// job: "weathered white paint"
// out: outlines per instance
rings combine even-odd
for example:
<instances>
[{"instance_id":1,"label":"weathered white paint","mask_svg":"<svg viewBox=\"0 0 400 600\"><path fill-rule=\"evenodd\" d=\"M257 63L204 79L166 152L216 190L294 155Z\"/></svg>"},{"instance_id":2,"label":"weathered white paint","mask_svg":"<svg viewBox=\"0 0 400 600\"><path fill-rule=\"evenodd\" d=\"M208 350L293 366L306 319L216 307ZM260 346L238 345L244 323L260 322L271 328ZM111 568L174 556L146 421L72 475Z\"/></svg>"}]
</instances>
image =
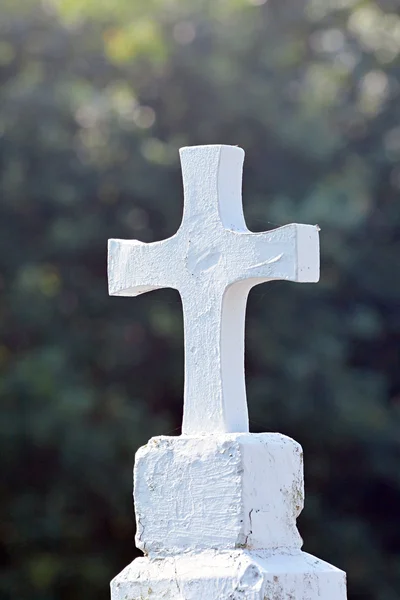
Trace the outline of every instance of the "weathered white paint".
<instances>
[{"instance_id":1,"label":"weathered white paint","mask_svg":"<svg viewBox=\"0 0 400 600\"><path fill-rule=\"evenodd\" d=\"M183 303L185 328L185 410L183 435L179 437L156 437L138 451L135 464L134 489L137 524L136 542L145 554L123 570L111 583L111 600L346 600L345 574L338 569L301 551L302 542L295 521L303 507L303 464L301 446L281 434L249 434L243 370L243 340L246 299L251 286L273 279L317 282L319 274L318 227L291 225L266 233L252 234L246 229L241 208L240 191L243 150L225 146L208 146L181 150L185 193L185 206L182 224L177 234L168 240L149 244L133 241L111 240L109 254L110 294L134 295L162 287L179 289Z\"/></svg>"},{"instance_id":2,"label":"weathered white paint","mask_svg":"<svg viewBox=\"0 0 400 600\"><path fill-rule=\"evenodd\" d=\"M154 438L137 452L134 473L135 507L137 524L136 545L147 554L172 554L216 548L223 550L243 547L255 549L269 549L278 548L301 549L302 542L296 527L296 519L303 507L303 466L301 446L291 439L280 434L220 434L212 436L194 437L190 436Z\"/></svg>"},{"instance_id":3,"label":"weathered white paint","mask_svg":"<svg viewBox=\"0 0 400 600\"><path fill-rule=\"evenodd\" d=\"M295 441L280 434L219 434L207 436L156 437L138 451L135 466L135 507L137 523L136 545L145 552L146 558L135 560L111 582L112 600L322 600L346 600L345 574L338 569L301 551L302 542L296 527L296 520L303 507L303 470L302 449Z\"/></svg>"},{"instance_id":4,"label":"weathered white paint","mask_svg":"<svg viewBox=\"0 0 400 600\"><path fill-rule=\"evenodd\" d=\"M162 558L138 558L122 571L111 583L112 600L346 600L346 581L344 573L327 563L301 551L282 553L267 551L251 551L238 549L229 551L209 550L194 554L192 553Z\"/></svg>"},{"instance_id":5,"label":"weathered white paint","mask_svg":"<svg viewBox=\"0 0 400 600\"><path fill-rule=\"evenodd\" d=\"M247 229L243 215L241 196L241 184L244 153L242 148L216 145L183 148L180 152L182 166L185 202L182 224L174 236L163 241L147 244L134 240L109 240L109 290L112 295L134 296L153 290L167 287L177 289L181 296L183 306L185 337L185 376L183 434L241 432L248 432L248 418L244 374L244 330L247 296L252 286L276 279L303 282L316 282L319 278L319 239L317 226L291 224L265 233L252 233Z\"/></svg>"}]
</instances>

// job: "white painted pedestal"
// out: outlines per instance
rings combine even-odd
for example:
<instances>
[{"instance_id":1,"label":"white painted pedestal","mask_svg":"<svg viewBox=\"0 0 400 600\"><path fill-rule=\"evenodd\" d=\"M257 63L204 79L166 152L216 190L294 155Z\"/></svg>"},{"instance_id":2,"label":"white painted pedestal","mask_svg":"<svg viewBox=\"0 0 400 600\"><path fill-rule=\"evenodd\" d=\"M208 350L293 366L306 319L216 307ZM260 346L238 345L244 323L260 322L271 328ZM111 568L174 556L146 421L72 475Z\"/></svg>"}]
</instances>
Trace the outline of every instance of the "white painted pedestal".
<instances>
[{"instance_id":1,"label":"white painted pedestal","mask_svg":"<svg viewBox=\"0 0 400 600\"><path fill-rule=\"evenodd\" d=\"M137 526L136 544L146 555L136 559L111 582L111 596L113 600L346 600L345 573L329 564L301 551L302 542L296 527L296 520L304 505L302 447L289 437L278 434L229 433L204 436L156 437L137 452L134 474L134 490Z\"/></svg>"}]
</instances>

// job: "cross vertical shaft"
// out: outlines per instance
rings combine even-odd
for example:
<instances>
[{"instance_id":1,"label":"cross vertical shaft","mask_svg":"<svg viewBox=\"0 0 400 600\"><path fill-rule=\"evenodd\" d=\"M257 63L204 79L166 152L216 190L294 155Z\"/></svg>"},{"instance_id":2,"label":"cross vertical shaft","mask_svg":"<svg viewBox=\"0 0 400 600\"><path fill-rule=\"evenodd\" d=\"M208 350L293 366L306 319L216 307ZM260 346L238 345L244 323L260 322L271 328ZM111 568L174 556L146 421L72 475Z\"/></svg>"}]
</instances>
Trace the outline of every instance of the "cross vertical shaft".
<instances>
[{"instance_id":1,"label":"cross vertical shaft","mask_svg":"<svg viewBox=\"0 0 400 600\"><path fill-rule=\"evenodd\" d=\"M182 433L191 434L199 431L222 431L247 432L249 427L244 374L244 327L247 295L249 290L249 282L242 282L237 286L228 288L223 292L212 290L206 288L195 296L182 297L184 320L185 344L185 370L184 407Z\"/></svg>"}]
</instances>

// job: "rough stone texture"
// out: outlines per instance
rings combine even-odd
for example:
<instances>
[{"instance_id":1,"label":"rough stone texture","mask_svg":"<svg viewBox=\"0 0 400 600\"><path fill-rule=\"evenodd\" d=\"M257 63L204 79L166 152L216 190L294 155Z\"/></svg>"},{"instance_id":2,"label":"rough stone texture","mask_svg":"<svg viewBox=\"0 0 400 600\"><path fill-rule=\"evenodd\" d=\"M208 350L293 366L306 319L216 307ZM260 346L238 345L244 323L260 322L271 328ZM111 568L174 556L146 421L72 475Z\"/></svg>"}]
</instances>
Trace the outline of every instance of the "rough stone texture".
<instances>
[{"instance_id":1,"label":"rough stone texture","mask_svg":"<svg viewBox=\"0 0 400 600\"><path fill-rule=\"evenodd\" d=\"M296 528L296 519L303 506L302 448L293 440L281 434L230 434L201 437L155 437L137 453L134 475L135 505L137 524L136 546L147 553L176 554L207 549L264 548L301 548L301 539Z\"/></svg>"},{"instance_id":2,"label":"rough stone texture","mask_svg":"<svg viewBox=\"0 0 400 600\"><path fill-rule=\"evenodd\" d=\"M195 554L183 555L161 559L140 558L135 560L111 582L112 600L344 600L346 596L346 581L344 573L329 564L301 551L291 553L277 554L259 551L236 550L219 552L211 550Z\"/></svg>"},{"instance_id":3,"label":"rough stone texture","mask_svg":"<svg viewBox=\"0 0 400 600\"><path fill-rule=\"evenodd\" d=\"M138 451L135 469L135 499L138 531L136 541L148 556L135 560L111 582L112 600L346 600L345 573L327 563L300 551L301 540L296 527L296 519L303 506L303 464L301 447L295 441L280 434L232 434L209 436L156 437Z\"/></svg>"}]
</instances>

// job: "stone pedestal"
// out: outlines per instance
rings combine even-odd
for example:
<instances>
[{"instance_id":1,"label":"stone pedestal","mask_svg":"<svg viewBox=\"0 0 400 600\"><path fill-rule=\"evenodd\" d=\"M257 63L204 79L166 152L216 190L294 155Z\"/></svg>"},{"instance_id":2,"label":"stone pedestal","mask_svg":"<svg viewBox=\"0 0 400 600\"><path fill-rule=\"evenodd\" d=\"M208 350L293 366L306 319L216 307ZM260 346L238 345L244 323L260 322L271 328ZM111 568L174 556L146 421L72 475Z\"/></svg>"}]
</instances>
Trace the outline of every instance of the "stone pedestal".
<instances>
[{"instance_id":1,"label":"stone pedestal","mask_svg":"<svg viewBox=\"0 0 400 600\"><path fill-rule=\"evenodd\" d=\"M207 436L155 437L137 453L134 474L134 491L137 526L136 545L145 553L145 557L136 559L111 582L111 600L346 600L345 573L326 563L301 551L302 542L296 527L296 520L303 507L303 463L301 446L293 440L280 434L220 434Z\"/></svg>"}]
</instances>

